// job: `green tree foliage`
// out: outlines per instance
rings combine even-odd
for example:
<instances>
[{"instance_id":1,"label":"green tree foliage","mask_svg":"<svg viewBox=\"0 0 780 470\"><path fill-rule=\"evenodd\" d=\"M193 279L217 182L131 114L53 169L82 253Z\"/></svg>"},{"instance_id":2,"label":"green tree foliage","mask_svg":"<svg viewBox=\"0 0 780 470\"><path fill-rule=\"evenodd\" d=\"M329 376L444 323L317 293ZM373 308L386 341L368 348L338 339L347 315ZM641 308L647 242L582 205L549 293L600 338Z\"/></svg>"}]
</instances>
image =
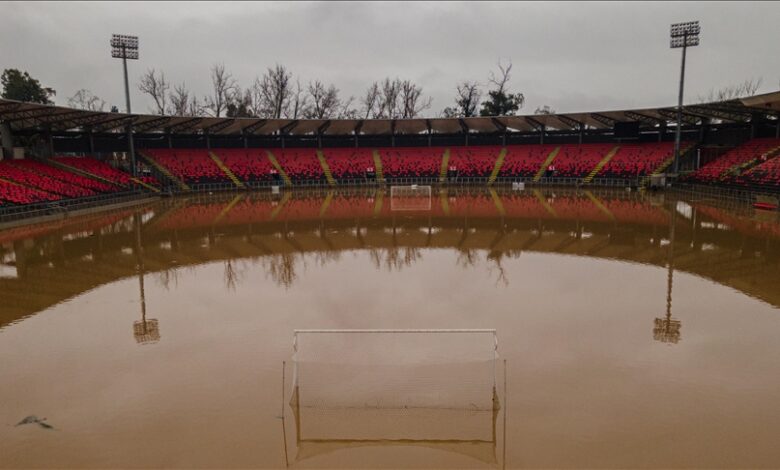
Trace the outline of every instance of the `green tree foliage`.
<instances>
[{"instance_id":1,"label":"green tree foliage","mask_svg":"<svg viewBox=\"0 0 780 470\"><path fill-rule=\"evenodd\" d=\"M523 93L511 93L508 88L508 84L512 67L510 62L506 67L499 62L498 66L499 70L499 75L491 72L489 82L493 87L488 93L488 99L482 103L482 108L480 111L481 116L493 116L514 115L523 106L525 99Z\"/></svg>"},{"instance_id":2,"label":"green tree foliage","mask_svg":"<svg viewBox=\"0 0 780 470\"><path fill-rule=\"evenodd\" d=\"M0 82L3 88L2 97L5 99L46 104L54 104L50 98L56 94L54 89L46 87L42 87L39 81L33 78L26 72L22 72L16 69L5 69L0 78Z\"/></svg>"}]
</instances>

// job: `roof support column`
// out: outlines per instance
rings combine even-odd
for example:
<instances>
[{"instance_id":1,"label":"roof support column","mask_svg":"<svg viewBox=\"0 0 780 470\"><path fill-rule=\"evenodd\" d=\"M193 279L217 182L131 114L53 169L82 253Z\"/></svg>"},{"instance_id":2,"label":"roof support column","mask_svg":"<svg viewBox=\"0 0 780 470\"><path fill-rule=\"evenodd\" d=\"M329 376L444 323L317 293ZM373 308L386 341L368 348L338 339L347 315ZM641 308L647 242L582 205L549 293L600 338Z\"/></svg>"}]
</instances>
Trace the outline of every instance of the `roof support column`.
<instances>
[{"instance_id":1,"label":"roof support column","mask_svg":"<svg viewBox=\"0 0 780 470\"><path fill-rule=\"evenodd\" d=\"M13 135L9 124L4 122L0 122L0 142L2 143L2 147L0 150L0 160L2 160L4 156L8 158L12 158L13 154Z\"/></svg>"},{"instance_id":2,"label":"roof support column","mask_svg":"<svg viewBox=\"0 0 780 470\"><path fill-rule=\"evenodd\" d=\"M128 123L126 127L126 131L128 143L128 149L131 166L131 173L133 177L137 177L137 167L135 149L133 128L132 123Z\"/></svg>"},{"instance_id":3,"label":"roof support column","mask_svg":"<svg viewBox=\"0 0 780 470\"><path fill-rule=\"evenodd\" d=\"M502 135L502 146L506 147L507 131L505 130Z\"/></svg>"},{"instance_id":4,"label":"roof support column","mask_svg":"<svg viewBox=\"0 0 780 470\"><path fill-rule=\"evenodd\" d=\"M543 124L540 128L540 144L543 145L544 143L544 138L546 126L544 125Z\"/></svg>"},{"instance_id":5,"label":"roof support column","mask_svg":"<svg viewBox=\"0 0 780 470\"><path fill-rule=\"evenodd\" d=\"M209 150L211 149L210 140L210 135L208 131L206 131L205 134L205 141L207 150Z\"/></svg>"},{"instance_id":6,"label":"roof support column","mask_svg":"<svg viewBox=\"0 0 780 470\"><path fill-rule=\"evenodd\" d=\"M244 150L248 148L248 139L246 133L242 131L242 136Z\"/></svg>"},{"instance_id":7,"label":"roof support column","mask_svg":"<svg viewBox=\"0 0 780 470\"><path fill-rule=\"evenodd\" d=\"M92 126L88 126L86 130L87 131L88 143L88 149L91 156L95 153L94 139L94 135Z\"/></svg>"},{"instance_id":8,"label":"roof support column","mask_svg":"<svg viewBox=\"0 0 780 470\"><path fill-rule=\"evenodd\" d=\"M579 126L578 141L580 145L583 143L584 127L585 126L584 123L580 123Z\"/></svg>"},{"instance_id":9,"label":"roof support column","mask_svg":"<svg viewBox=\"0 0 780 470\"><path fill-rule=\"evenodd\" d=\"M44 134L46 141L46 151L44 157L50 158L54 156L54 148L52 135L50 126L47 126L46 131L45 129Z\"/></svg>"},{"instance_id":10,"label":"roof support column","mask_svg":"<svg viewBox=\"0 0 780 470\"><path fill-rule=\"evenodd\" d=\"M172 142L172 138L171 131L170 127L166 127L165 130L166 138L169 150L173 148Z\"/></svg>"},{"instance_id":11,"label":"roof support column","mask_svg":"<svg viewBox=\"0 0 780 470\"><path fill-rule=\"evenodd\" d=\"M658 133L658 142L662 141L665 135L667 126L665 121L664 121L659 124Z\"/></svg>"}]
</instances>

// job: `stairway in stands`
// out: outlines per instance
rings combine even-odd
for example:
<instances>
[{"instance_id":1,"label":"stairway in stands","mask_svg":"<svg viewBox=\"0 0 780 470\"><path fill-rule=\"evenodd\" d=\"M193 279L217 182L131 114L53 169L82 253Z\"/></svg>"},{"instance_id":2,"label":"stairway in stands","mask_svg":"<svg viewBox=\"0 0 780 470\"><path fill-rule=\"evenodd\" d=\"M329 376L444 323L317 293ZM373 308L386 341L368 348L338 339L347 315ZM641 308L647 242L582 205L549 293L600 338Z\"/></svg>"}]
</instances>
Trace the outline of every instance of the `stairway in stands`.
<instances>
[{"instance_id":1,"label":"stairway in stands","mask_svg":"<svg viewBox=\"0 0 780 470\"><path fill-rule=\"evenodd\" d=\"M81 169L59 162L56 158L42 159L34 158L39 162L77 174L86 177L91 178L110 185L122 187L122 185L115 181L110 180Z\"/></svg>"},{"instance_id":2,"label":"stairway in stands","mask_svg":"<svg viewBox=\"0 0 780 470\"><path fill-rule=\"evenodd\" d=\"M381 158L378 150L373 150L372 155L375 167L376 179L378 183L384 183L383 171Z\"/></svg>"},{"instance_id":3,"label":"stairway in stands","mask_svg":"<svg viewBox=\"0 0 780 470\"><path fill-rule=\"evenodd\" d=\"M611 149L589 174L583 179L583 183L590 183L593 179L601 170L614 156L618 152L620 148L619 146L616 146Z\"/></svg>"},{"instance_id":4,"label":"stairway in stands","mask_svg":"<svg viewBox=\"0 0 780 470\"><path fill-rule=\"evenodd\" d=\"M153 167L160 173L178 186L183 190L190 191L190 187L184 182L172 174L169 170L159 163L153 158L145 153L139 151L138 155L144 159L147 163Z\"/></svg>"},{"instance_id":5,"label":"stairway in stands","mask_svg":"<svg viewBox=\"0 0 780 470\"><path fill-rule=\"evenodd\" d=\"M291 180L274 155L270 150L266 150L267 155L269 160L279 174L283 181L286 186L291 186L292 184Z\"/></svg>"},{"instance_id":6,"label":"stairway in stands","mask_svg":"<svg viewBox=\"0 0 780 470\"><path fill-rule=\"evenodd\" d=\"M562 148L559 146L553 149L545 160L540 167L533 179L533 181L538 182L542 177L547 169L552 163Z\"/></svg>"},{"instance_id":7,"label":"stairway in stands","mask_svg":"<svg viewBox=\"0 0 780 470\"><path fill-rule=\"evenodd\" d=\"M488 184L493 184L497 178L500 172L504 162L507 150L504 146L501 150L498 156L488 181Z\"/></svg>"},{"instance_id":8,"label":"stairway in stands","mask_svg":"<svg viewBox=\"0 0 780 470\"><path fill-rule=\"evenodd\" d=\"M780 154L780 146L777 146L765 152L759 156L743 163L735 165L722 173L719 178L722 181L734 176L738 176L751 170L751 169Z\"/></svg>"},{"instance_id":9,"label":"stairway in stands","mask_svg":"<svg viewBox=\"0 0 780 470\"><path fill-rule=\"evenodd\" d=\"M209 151L209 156L220 169L233 183L237 188L245 189L245 186L214 152Z\"/></svg>"},{"instance_id":10,"label":"stairway in stands","mask_svg":"<svg viewBox=\"0 0 780 470\"><path fill-rule=\"evenodd\" d=\"M442 183L446 181L448 172L450 156L450 149L446 148L443 153L442 157L442 161L440 170L439 181Z\"/></svg>"},{"instance_id":11,"label":"stairway in stands","mask_svg":"<svg viewBox=\"0 0 780 470\"><path fill-rule=\"evenodd\" d=\"M321 150L317 150L316 153L326 179L330 186L336 186L336 181L333 176L324 154Z\"/></svg>"},{"instance_id":12,"label":"stairway in stands","mask_svg":"<svg viewBox=\"0 0 780 470\"><path fill-rule=\"evenodd\" d=\"M659 166L648 175L645 176L640 179L639 184L640 187L645 187L649 181L652 176L658 176L665 172L668 168L674 161L674 152L669 157L662 162ZM689 146L680 149L680 154L681 156L688 152L691 149L695 147L695 144L690 144Z\"/></svg>"}]
</instances>

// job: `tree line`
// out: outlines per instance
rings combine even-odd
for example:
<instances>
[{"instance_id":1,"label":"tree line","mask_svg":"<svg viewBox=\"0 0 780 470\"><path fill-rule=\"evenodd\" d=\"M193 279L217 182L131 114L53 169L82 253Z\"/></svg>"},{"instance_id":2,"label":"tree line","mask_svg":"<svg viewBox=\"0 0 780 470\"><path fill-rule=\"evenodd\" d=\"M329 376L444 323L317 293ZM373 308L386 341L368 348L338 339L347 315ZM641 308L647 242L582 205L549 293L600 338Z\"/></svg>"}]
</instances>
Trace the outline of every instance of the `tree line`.
<instances>
[{"instance_id":1,"label":"tree line","mask_svg":"<svg viewBox=\"0 0 780 470\"><path fill-rule=\"evenodd\" d=\"M420 117L432 107L433 99L424 92L423 86L409 79L388 77L371 83L360 96L344 96L336 86L317 79L304 82L282 63L269 67L248 86L243 88L223 64L213 64L209 70L210 86L207 94L199 96L189 88L185 81L173 83L162 70L150 69L143 73L136 86L139 91L150 98L153 105L149 112L160 115L187 116L280 118L295 119L400 119ZM456 86L454 103L438 114L443 117L457 117L514 115L523 107L525 100L523 93L512 92L509 85L513 64L498 62L498 72L490 72L486 84L475 81L463 81ZM53 89L44 87L30 76L15 69L8 69L2 74L3 97L23 101L53 104L51 99L56 93ZM106 111L106 101L86 89L80 89L67 100L70 107L94 111ZM112 106L111 111L118 111L117 106Z\"/></svg>"},{"instance_id":2,"label":"tree line","mask_svg":"<svg viewBox=\"0 0 780 470\"><path fill-rule=\"evenodd\" d=\"M207 95L199 96L188 88L185 82L171 83L163 71L149 69L141 77L136 88L151 99L153 106L150 110L153 114L180 116L244 117L300 119L399 119L420 117L432 108L432 98L426 95L421 85L408 79L386 77L370 84L360 96L344 97L335 85L313 80L304 83L281 63L268 68L247 87L242 87L223 64L214 64L210 69L210 87ZM499 116L516 115L525 103L525 94L512 90L510 85L512 64L499 61L496 70L489 72L486 82L464 80L456 84L453 102L439 113L440 117L456 118L479 116ZM56 90L43 85L27 73L16 69L5 69L0 77L3 98L52 105ZM755 94L761 85L762 79L749 79L741 83L724 87L699 96L699 102L722 101ZM70 107L93 111L106 111L107 102L86 89L80 89L67 100ZM536 107L534 114L554 114L555 110L548 105ZM117 112L118 108L112 105L110 111Z\"/></svg>"}]
</instances>

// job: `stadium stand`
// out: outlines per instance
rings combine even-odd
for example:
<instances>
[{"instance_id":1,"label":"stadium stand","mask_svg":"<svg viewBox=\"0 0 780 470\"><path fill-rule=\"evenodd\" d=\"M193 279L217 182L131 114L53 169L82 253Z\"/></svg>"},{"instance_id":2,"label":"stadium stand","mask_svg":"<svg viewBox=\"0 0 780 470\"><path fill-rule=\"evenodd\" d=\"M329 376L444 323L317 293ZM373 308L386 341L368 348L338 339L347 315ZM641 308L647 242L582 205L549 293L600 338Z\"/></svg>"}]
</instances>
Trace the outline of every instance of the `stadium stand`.
<instances>
[{"instance_id":1,"label":"stadium stand","mask_svg":"<svg viewBox=\"0 0 780 470\"><path fill-rule=\"evenodd\" d=\"M168 170L174 176L188 183L207 183L220 182L226 179L225 175L210 157L208 151L200 149L154 149L146 151L146 154Z\"/></svg>"},{"instance_id":2,"label":"stadium stand","mask_svg":"<svg viewBox=\"0 0 780 470\"><path fill-rule=\"evenodd\" d=\"M630 178L634 177L648 175L660 169L674 154L674 142L659 142L651 144L621 144L619 149L613 157L602 169L597 175L601 177ZM680 148L687 148L691 144L687 142L683 142Z\"/></svg>"},{"instance_id":3,"label":"stadium stand","mask_svg":"<svg viewBox=\"0 0 780 470\"><path fill-rule=\"evenodd\" d=\"M89 189L98 192L105 193L118 191L118 187L89 178L49 165L33 160L17 160L10 163L19 168L63 181L63 182Z\"/></svg>"},{"instance_id":4,"label":"stadium stand","mask_svg":"<svg viewBox=\"0 0 780 470\"><path fill-rule=\"evenodd\" d=\"M686 177L686 180L704 183L718 182L729 176L726 172L739 170L739 168L758 160L765 154L775 151L780 147L780 139L766 138L752 139L740 145L729 151L712 161L702 166L696 171Z\"/></svg>"},{"instance_id":5,"label":"stadium stand","mask_svg":"<svg viewBox=\"0 0 780 470\"><path fill-rule=\"evenodd\" d=\"M460 177L487 177L491 174L502 147L498 146L471 146L469 147L454 147L450 148L450 159L448 163L448 174Z\"/></svg>"},{"instance_id":6,"label":"stadium stand","mask_svg":"<svg viewBox=\"0 0 780 470\"><path fill-rule=\"evenodd\" d=\"M741 184L749 184L765 186L780 186L780 156L774 156L747 171L745 174L737 178L737 182Z\"/></svg>"},{"instance_id":7,"label":"stadium stand","mask_svg":"<svg viewBox=\"0 0 780 470\"><path fill-rule=\"evenodd\" d=\"M3 161L0 164L0 177L35 189L58 195L62 198L75 198L96 195L95 191L45 175L36 172L28 168L17 166L19 162Z\"/></svg>"},{"instance_id":8,"label":"stadium stand","mask_svg":"<svg viewBox=\"0 0 780 470\"><path fill-rule=\"evenodd\" d=\"M278 178L278 174L266 155L265 149L214 149L214 151L228 168L242 181L272 181Z\"/></svg>"},{"instance_id":9,"label":"stadium stand","mask_svg":"<svg viewBox=\"0 0 780 470\"><path fill-rule=\"evenodd\" d=\"M549 155L555 150L556 145L524 145L520 146L509 146L501 169L499 175L505 177L513 176L526 177L532 177L536 175Z\"/></svg>"},{"instance_id":10,"label":"stadium stand","mask_svg":"<svg viewBox=\"0 0 780 470\"><path fill-rule=\"evenodd\" d=\"M128 186L132 184L131 176L127 173L116 169L106 163L90 157L65 157L59 156L55 161L59 163L93 175L102 179L110 181L118 185ZM148 183L154 182L153 178L147 177L143 179Z\"/></svg>"},{"instance_id":11,"label":"stadium stand","mask_svg":"<svg viewBox=\"0 0 780 470\"><path fill-rule=\"evenodd\" d=\"M8 205L20 205L44 202L55 201L61 199L60 196L31 188L15 183L0 178L0 199Z\"/></svg>"},{"instance_id":12,"label":"stadium stand","mask_svg":"<svg viewBox=\"0 0 780 470\"><path fill-rule=\"evenodd\" d=\"M300 149L273 149L272 152L289 177L293 179L302 180L325 180L325 175L316 153L316 149L302 148Z\"/></svg>"},{"instance_id":13,"label":"stadium stand","mask_svg":"<svg viewBox=\"0 0 780 470\"><path fill-rule=\"evenodd\" d=\"M584 144L580 145L562 145L560 150L552 163L554 170L551 176L573 178L581 178L587 176L596 166L615 146L614 144Z\"/></svg>"},{"instance_id":14,"label":"stadium stand","mask_svg":"<svg viewBox=\"0 0 780 470\"><path fill-rule=\"evenodd\" d=\"M371 149L361 148L330 148L323 149L323 153L329 165L333 177L339 180L360 179L368 178L373 176L375 172L374 163Z\"/></svg>"},{"instance_id":15,"label":"stadium stand","mask_svg":"<svg viewBox=\"0 0 780 470\"><path fill-rule=\"evenodd\" d=\"M382 162L384 178L433 178L438 176L441 166L442 156L444 149L440 147L417 147L397 148L383 148L378 150Z\"/></svg>"}]
</instances>

